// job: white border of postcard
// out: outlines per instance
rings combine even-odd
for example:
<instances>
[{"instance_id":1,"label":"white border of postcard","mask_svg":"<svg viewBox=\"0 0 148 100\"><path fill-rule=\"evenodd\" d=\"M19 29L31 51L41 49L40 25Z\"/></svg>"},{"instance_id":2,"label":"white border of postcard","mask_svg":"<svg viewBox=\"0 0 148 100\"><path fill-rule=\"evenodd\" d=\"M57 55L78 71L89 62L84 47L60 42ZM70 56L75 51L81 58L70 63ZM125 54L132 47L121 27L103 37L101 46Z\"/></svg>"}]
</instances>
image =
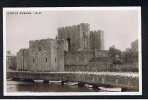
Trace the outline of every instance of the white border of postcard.
<instances>
[{"instance_id":1,"label":"white border of postcard","mask_svg":"<svg viewBox=\"0 0 148 100\"><path fill-rule=\"evenodd\" d=\"M3 90L4 94L4 96L75 96L73 95L78 96L97 95L99 96L104 95L142 95L142 54L141 47L142 49L141 42L141 7L137 6L138 7L134 6L136 7L38 7L16 8L3 8L3 47L3 63L4 61L3 70L3 77L4 81L3 82L4 86ZM138 57L139 61L139 92L7 92L6 75L6 12L9 11L17 11L15 10L20 11L20 10L23 11L31 10L36 11L58 11L56 10L61 11L75 10L80 11L78 10L84 11L89 10L91 11L96 10L100 11L99 10L103 11L101 10L138 10L138 39L139 59Z\"/></svg>"}]
</instances>

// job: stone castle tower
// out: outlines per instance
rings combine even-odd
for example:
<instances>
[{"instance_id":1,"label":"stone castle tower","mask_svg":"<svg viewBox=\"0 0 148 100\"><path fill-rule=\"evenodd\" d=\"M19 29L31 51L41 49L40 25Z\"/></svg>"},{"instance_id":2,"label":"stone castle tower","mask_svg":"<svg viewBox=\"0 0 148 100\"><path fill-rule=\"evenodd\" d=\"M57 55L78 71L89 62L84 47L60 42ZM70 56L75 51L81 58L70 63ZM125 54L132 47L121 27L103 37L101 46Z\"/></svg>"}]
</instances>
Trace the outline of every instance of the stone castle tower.
<instances>
[{"instance_id":1,"label":"stone castle tower","mask_svg":"<svg viewBox=\"0 0 148 100\"><path fill-rule=\"evenodd\" d=\"M104 48L104 40L103 31L99 30L100 31L90 31L90 25L87 23L79 23L81 24L70 26L62 27L58 29L58 34L57 38L60 39L66 40L65 41L65 42L67 46L67 51L75 51L90 50L94 49L103 50Z\"/></svg>"},{"instance_id":2,"label":"stone castle tower","mask_svg":"<svg viewBox=\"0 0 148 100\"><path fill-rule=\"evenodd\" d=\"M91 49L104 50L104 32L100 30L96 31L90 31L90 47Z\"/></svg>"},{"instance_id":3,"label":"stone castle tower","mask_svg":"<svg viewBox=\"0 0 148 100\"><path fill-rule=\"evenodd\" d=\"M47 39L42 39L40 40L33 40L29 41L29 48L25 49L20 49L18 53L17 54L17 70L24 71L33 71L38 72L38 71L42 72L53 71L64 71L64 42L63 40Z\"/></svg>"}]
</instances>

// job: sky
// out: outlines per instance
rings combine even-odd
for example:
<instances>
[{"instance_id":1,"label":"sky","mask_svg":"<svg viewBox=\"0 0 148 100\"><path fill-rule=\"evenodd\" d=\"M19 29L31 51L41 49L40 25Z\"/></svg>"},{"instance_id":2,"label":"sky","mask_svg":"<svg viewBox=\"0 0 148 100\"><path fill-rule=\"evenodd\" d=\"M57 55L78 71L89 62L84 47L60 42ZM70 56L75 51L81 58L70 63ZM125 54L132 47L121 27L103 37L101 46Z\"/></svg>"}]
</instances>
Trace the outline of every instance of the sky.
<instances>
[{"instance_id":1,"label":"sky","mask_svg":"<svg viewBox=\"0 0 148 100\"><path fill-rule=\"evenodd\" d=\"M92 10L94 9L88 10L83 10L79 9L75 10L63 10L59 9L55 10L43 10L45 11L40 10L40 11L36 10L34 11L30 10L28 11L32 13L30 14L17 14L6 12L6 50L8 50L15 54L22 48L28 48L29 46L29 40L34 40L50 38L55 38L57 34L57 28L65 26L74 25L76 25L80 23L89 23L90 25L90 30L103 30L104 32L104 42L105 50L108 50L110 46L115 45L115 47L121 50L125 50L125 49L130 47L131 42L137 39L138 39L139 26L138 19L138 10L136 9L131 9L119 10L119 8L114 9L112 10L110 9L100 10L98 6L98 10ZM35 14L36 11L40 12L39 14Z\"/></svg>"}]
</instances>

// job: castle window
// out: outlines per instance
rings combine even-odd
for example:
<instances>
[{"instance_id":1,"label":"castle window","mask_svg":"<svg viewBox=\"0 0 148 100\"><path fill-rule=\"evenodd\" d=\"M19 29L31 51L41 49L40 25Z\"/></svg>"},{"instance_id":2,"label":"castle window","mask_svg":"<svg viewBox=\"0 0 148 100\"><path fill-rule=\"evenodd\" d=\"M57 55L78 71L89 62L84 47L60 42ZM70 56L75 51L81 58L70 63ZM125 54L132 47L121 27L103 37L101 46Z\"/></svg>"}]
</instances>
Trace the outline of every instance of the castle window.
<instances>
[{"instance_id":1,"label":"castle window","mask_svg":"<svg viewBox=\"0 0 148 100\"><path fill-rule=\"evenodd\" d=\"M55 61L56 63L56 59L55 57Z\"/></svg>"},{"instance_id":2,"label":"castle window","mask_svg":"<svg viewBox=\"0 0 148 100\"><path fill-rule=\"evenodd\" d=\"M46 57L45 62L47 62L47 58Z\"/></svg>"},{"instance_id":3,"label":"castle window","mask_svg":"<svg viewBox=\"0 0 148 100\"><path fill-rule=\"evenodd\" d=\"M33 57L33 62L34 64L35 60Z\"/></svg>"},{"instance_id":4,"label":"castle window","mask_svg":"<svg viewBox=\"0 0 148 100\"><path fill-rule=\"evenodd\" d=\"M84 43L84 48L86 48L86 37L85 32L83 32L83 36L84 40L83 39Z\"/></svg>"},{"instance_id":5,"label":"castle window","mask_svg":"<svg viewBox=\"0 0 148 100\"><path fill-rule=\"evenodd\" d=\"M41 47L39 47L38 50L41 51Z\"/></svg>"},{"instance_id":6,"label":"castle window","mask_svg":"<svg viewBox=\"0 0 148 100\"><path fill-rule=\"evenodd\" d=\"M69 52L70 50L70 38L67 38L67 42L68 48L67 46Z\"/></svg>"},{"instance_id":7,"label":"castle window","mask_svg":"<svg viewBox=\"0 0 148 100\"><path fill-rule=\"evenodd\" d=\"M47 59L46 57L46 61L47 63Z\"/></svg>"}]
</instances>

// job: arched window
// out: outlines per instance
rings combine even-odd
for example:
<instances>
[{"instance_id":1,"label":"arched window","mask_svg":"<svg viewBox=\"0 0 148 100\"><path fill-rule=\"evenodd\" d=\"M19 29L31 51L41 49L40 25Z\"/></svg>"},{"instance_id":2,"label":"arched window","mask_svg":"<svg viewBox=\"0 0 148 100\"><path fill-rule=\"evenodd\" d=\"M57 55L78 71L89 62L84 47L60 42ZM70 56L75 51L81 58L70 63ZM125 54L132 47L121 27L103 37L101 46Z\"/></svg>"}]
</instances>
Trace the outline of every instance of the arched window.
<instances>
[{"instance_id":1,"label":"arched window","mask_svg":"<svg viewBox=\"0 0 148 100\"><path fill-rule=\"evenodd\" d=\"M46 61L47 63L47 59L46 57Z\"/></svg>"},{"instance_id":2,"label":"arched window","mask_svg":"<svg viewBox=\"0 0 148 100\"><path fill-rule=\"evenodd\" d=\"M68 44L67 48L69 52L70 50L70 38L67 38L67 46Z\"/></svg>"},{"instance_id":3,"label":"arched window","mask_svg":"<svg viewBox=\"0 0 148 100\"><path fill-rule=\"evenodd\" d=\"M35 60L33 57L33 62L34 64Z\"/></svg>"},{"instance_id":4,"label":"arched window","mask_svg":"<svg viewBox=\"0 0 148 100\"><path fill-rule=\"evenodd\" d=\"M83 36L84 40L83 39L84 43L84 50L86 47L86 37L85 32L83 32Z\"/></svg>"}]
</instances>

